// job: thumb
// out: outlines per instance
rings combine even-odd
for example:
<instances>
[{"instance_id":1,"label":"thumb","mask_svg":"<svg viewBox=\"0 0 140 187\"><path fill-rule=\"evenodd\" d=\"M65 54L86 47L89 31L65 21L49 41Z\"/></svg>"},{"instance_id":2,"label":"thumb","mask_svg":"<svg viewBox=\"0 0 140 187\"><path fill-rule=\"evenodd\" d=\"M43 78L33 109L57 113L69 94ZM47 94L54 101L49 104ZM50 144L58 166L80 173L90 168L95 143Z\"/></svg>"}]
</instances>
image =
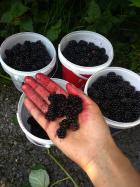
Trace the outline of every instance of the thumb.
<instances>
[{"instance_id":1,"label":"thumb","mask_svg":"<svg viewBox=\"0 0 140 187\"><path fill-rule=\"evenodd\" d=\"M71 83L67 83L66 87L68 94L70 94L78 96L83 100L85 106L86 105L88 104L88 105L92 103L90 102L92 102L90 98L84 94L84 92L76 87L72 84Z\"/></svg>"}]
</instances>

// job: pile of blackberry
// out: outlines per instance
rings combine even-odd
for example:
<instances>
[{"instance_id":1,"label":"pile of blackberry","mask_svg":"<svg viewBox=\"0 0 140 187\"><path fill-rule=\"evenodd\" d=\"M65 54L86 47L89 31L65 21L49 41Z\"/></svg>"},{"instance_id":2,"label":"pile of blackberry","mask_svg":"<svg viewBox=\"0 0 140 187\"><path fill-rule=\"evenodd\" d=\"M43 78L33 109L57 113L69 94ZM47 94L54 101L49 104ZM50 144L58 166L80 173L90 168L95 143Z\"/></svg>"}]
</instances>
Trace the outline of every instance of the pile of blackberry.
<instances>
[{"instance_id":1,"label":"pile of blackberry","mask_svg":"<svg viewBox=\"0 0 140 187\"><path fill-rule=\"evenodd\" d=\"M30 126L30 131L33 135L43 139L50 139L44 130L32 116L30 116L27 121L27 122Z\"/></svg>"},{"instance_id":2,"label":"pile of blackberry","mask_svg":"<svg viewBox=\"0 0 140 187\"><path fill-rule=\"evenodd\" d=\"M140 117L140 91L136 91L134 86L130 85L130 83L129 82L124 80L121 76L117 75L113 72L111 72L106 75L108 76L102 76L96 80L88 90L88 94L92 100L94 100L99 106L102 112L107 118L120 122L132 122L136 120Z\"/></svg>"},{"instance_id":3,"label":"pile of blackberry","mask_svg":"<svg viewBox=\"0 0 140 187\"><path fill-rule=\"evenodd\" d=\"M78 65L83 66L89 67L96 66L100 65L108 61L108 55L106 54L106 50L95 45L94 43L90 42L89 43L85 41L81 40L78 42L74 41L76 40L71 40L64 49L63 52L62 52L66 59L67 59L71 62Z\"/></svg>"},{"instance_id":4,"label":"pile of blackberry","mask_svg":"<svg viewBox=\"0 0 140 187\"><path fill-rule=\"evenodd\" d=\"M60 127L57 129L56 133L59 138L65 138L67 131L67 129L77 130L79 129L78 118L79 113L83 110L82 101L80 97L72 95L68 95L68 97L62 94L58 94L54 93L52 94L50 94L50 96L48 98L50 102L50 104L48 107L48 111L46 114L46 119L50 120L48 121L53 121L60 117L65 117L59 124Z\"/></svg>"},{"instance_id":5,"label":"pile of blackberry","mask_svg":"<svg viewBox=\"0 0 140 187\"><path fill-rule=\"evenodd\" d=\"M22 71L33 71L38 70L46 66L50 63L51 59L51 58L46 48L43 43L39 40L36 42L34 42L26 41L22 44L19 43L15 45L10 49L6 49L5 52L5 56L4 62L11 67L17 70Z\"/></svg>"}]
</instances>

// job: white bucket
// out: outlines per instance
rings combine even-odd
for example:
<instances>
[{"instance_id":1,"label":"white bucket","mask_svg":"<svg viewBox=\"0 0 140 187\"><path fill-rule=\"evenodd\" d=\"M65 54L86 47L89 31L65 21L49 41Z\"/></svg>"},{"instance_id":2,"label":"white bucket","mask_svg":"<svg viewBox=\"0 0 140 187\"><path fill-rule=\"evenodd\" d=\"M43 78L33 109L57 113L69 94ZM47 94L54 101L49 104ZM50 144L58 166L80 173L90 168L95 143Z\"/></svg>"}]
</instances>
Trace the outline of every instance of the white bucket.
<instances>
[{"instance_id":1,"label":"white bucket","mask_svg":"<svg viewBox=\"0 0 140 187\"><path fill-rule=\"evenodd\" d=\"M38 146L44 147L46 148L50 148L53 144L54 143L50 140L46 140L33 135L33 134L30 133L30 127L27 122L27 120L30 115L26 108L25 107L23 103L24 101L25 96L26 95L22 94L19 101L18 105L17 114L17 119L20 126L22 130L25 134L28 140L32 143ZM68 82L64 80L55 78L52 78L52 80L56 82L58 84L64 89L66 89L66 85Z\"/></svg>"},{"instance_id":2,"label":"white bucket","mask_svg":"<svg viewBox=\"0 0 140 187\"><path fill-rule=\"evenodd\" d=\"M31 32L22 32L20 33L19 33L12 35L5 40L1 45L0 50L0 61L3 68L5 72L9 74L16 88L20 91L22 91L21 88L22 82L24 81L24 77L27 76L33 76L33 77L38 73L43 73L46 75L48 75L53 69L55 65L56 61L56 52L54 47L52 43L47 38L40 34ZM10 49L15 45L18 43L19 43L23 44L25 40L33 42L36 42L37 40L41 40L41 41L46 47L50 56L52 59L50 63L46 66L43 68L39 70L29 72L19 71L12 68L6 64L3 60L5 57L5 51L6 49Z\"/></svg>"},{"instance_id":3,"label":"white bucket","mask_svg":"<svg viewBox=\"0 0 140 187\"><path fill-rule=\"evenodd\" d=\"M88 88L90 88L93 83L101 76L105 76L106 75L110 72L114 72L118 75L122 76L124 80L129 81L131 85L132 85L137 89L135 90L140 91L140 76L132 71L129 70L124 68L116 67L110 67L108 68L107 68L98 72L94 75L89 78L85 86L84 92L87 96L88 94ZM111 127L118 129L125 129L130 128L136 126L140 124L140 118L137 120L133 122L120 122L114 121L105 117L105 119L108 125Z\"/></svg>"},{"instance_id":4,"label":"white bucket","mask_svg":"<svg viewBox=\"0 0 140 187\"><path fill-rule=\"evenodd\" d=\"M101 70L109 66L110 66L111 63L113 59L114 54L113 53L113 48L109 40L107 39L103 36L95 32L87 31L77 31L70 33L63 37L58 47L58 55L59 59L62 64L62 66L63 78L69 82L73 83L74 84L78 87L82 87L86 82L87 80L91 75L96 73L96 72ZM97 46L105 48L107 54L109 58L108 57L108 61L101 65L92 67L87 67L81 66L74 64L66 59L63 55L62 52L64 48L65 48L69 41L71 41L72 40L76 40L77 42L81 40L83 40L88 42L92 42Z\"/></svg>"}]
</instances>

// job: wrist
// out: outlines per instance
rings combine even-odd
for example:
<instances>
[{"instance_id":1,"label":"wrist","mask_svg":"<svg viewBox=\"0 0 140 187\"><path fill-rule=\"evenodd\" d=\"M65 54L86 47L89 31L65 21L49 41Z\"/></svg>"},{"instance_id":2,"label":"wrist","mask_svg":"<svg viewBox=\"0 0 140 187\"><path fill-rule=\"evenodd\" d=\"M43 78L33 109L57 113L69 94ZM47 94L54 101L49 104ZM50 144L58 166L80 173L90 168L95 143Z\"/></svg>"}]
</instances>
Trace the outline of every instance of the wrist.
<instances>
[{"instance_id":1,"label":"wrist","mask_svg":"<svg viewBox=\"0 0 140 187\"><path fill-rule=\"evenodd\" d=\"M106 168L107 161L111 160L112 156L112 154L116 154L116 150L117 148L115 144L112 139L109 139L109 140L104 146L101 150L100 152L96 153L96 154L92 160L84 167L84 170L87 174L93 183L94 181L95 185L97 180L98 181L99 177L101 180L102 176L102 172L107 172L103 169Z\"/></svg>"},{"instance_id":2,"label":"wrist","mask_svg":"<svg viewBox=\"0 0 140 187\"><path fill-rule=\"evenodd\" d=\"M90 162L87 165L84 169L84 170L87 174L92 182L93 182L95 186L100 187L104 186L105 187L114 187L118 186L123 187L138 187L140 183L140 177L139 175L133 167L128 159L123 154L118 148L113 141L108 144L108 145L101 153L97 155L96 160L95 158Z\"/></svg>"}]
</instances>

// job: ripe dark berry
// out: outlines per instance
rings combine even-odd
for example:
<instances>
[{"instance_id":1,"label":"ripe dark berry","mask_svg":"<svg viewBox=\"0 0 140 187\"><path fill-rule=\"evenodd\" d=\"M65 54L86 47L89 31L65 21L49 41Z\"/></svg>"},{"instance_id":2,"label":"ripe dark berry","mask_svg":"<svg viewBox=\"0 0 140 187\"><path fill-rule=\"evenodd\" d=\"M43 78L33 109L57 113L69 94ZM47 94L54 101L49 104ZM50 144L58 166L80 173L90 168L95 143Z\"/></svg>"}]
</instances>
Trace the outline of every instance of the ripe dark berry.
<instances>
[{"instance_id":1,"label":"ripe dark berry","mask_svg":"<svg viewBox=\"0 0 140 187\"><path fill-rule=\"evenodd\" d=\"M82 99L79 97L73 95L69 95L67 98L67 108L65 110L65 115L68 116L77 116L82 110L83 109L82 104Z\"/></svg>"},{"instance_id":2,"label":"ripe dark berry","mask_svg":"<svg viewBox=\"0 0 140 187\"><path fill-rule=\"evenodd\" d=\"M67 119L62 120L59 124L60 126L61 127L67 129L69 128L71 124L71 120Z\"/></svg>"},{"instance_id":3,"label":"ripe dark berry","mask_svg":"<svg viewBox=\"0 0 140 187\"><path fill-rule=\"evenodd\" d=\"M105 54L106 52L105 48L100 48L100 50L101 54Z\"/></svg>"},{"instance_id":4,"label":"ripe dark berry","mask_svg":"<svg viewBox=\"0 0 140 187\"><path fill-rule=\"evenodd\" d=\"M6 63L11 67L17 70L24 71L34 71L42 68L49 64L49 63L51 60L51 58L46 48L42 42L40 41L34 42L26 41L22 44L19 43L15 45L10 49L6 49L5 52L6 58L4 59L5 63Z\"/></svg>"},{"instance_id":5,"label":"ripe dark berry","mask_svg":"<svg viewBox=\"0 0 140 187\"><path fill-rule=\"evenodd\" d=\"M66 102L66 96L62 94L57 94L53 93L55 94L50 94L48 98L48 99L52 104L56 104L61 101L61 103L64 102Z\"/></svg>"},{"instance_id":6,"label":"ripe dark berry","mask_svg":"<svg viewBox=\"0 0 140 187\"><path fill-rule=\"evenodd\" d=\"M108 58L109 58L108 55L105 54L102 58L104 62L107 62Z\"/></svg>"},{"instance_id":7,"label":"ripe dark berry","mask_svg":"<svg viewBox=\"0 0 140 187\"><path fill-rule=\"evenodd\" d=\"M79 129L79 124L77 123L72 123L70 126L71 130L75 131Z\"/></svg>"},{"instance_id":8,"label":"ripe dark berry","mask_svg":"<svg viewBox=\"0 0 140 187\"><path fill-rule=\"evenodd\" d=\"M66 129L62 127L59 127L56 132L57 136L62 139L63 138L65 138L66 134Z\"/></svg>"},{"instance_id":9,"label":"ripe dark berry","mask_svg":"<svg viewBox=\"0 0 140 187\"><path fill-rule=\"evenodd\" d=\"M62 117L66 117L66 119L63 119L59 124L60 128L57 131L57 133L58 137L63 138L64 138L66 134L66 130L70 128L74 129L72 130L77 130L79 129L78 118L79 113L81 112L83 108L82 104L82 100L80 97L72 95L68 95L67 98L65 95L53 93L49 95L48 99L50 102L50 103L48 107L48 112L44 115L46 115L47 120L52 121L56 120L58 118Z\"/></svg>"},{"instance_id":10,"label":"ripe dark berry","mask_svg":"<svg viewBox=\"0 0 140 187\"><path fill-rule=\"evenodd\" d=\"M95 45L94 43L90 42L89 43L83 40L80 40L78 43L74 40L70 41L69 42L62 52L65 57L66 58L71 62L78 65L83 66L89 67L96 66L100 65L104 63L108 60L108 57L104 48L101 48Z\"/></svg>"},{"instance_id":11,"label":"ripe dark berry","mask_svg":"<svg viewBox=\"0 0 140 187\"><path fill-rule=\"evenodd\" d=\"M77 44L76 40L72 40L69 42L69 46L74 47L72 46L77 46Z\"/></svg>"},{"instance_id":12,"label":"ripe dark berry","mask_svg":"<svg viewBox=\"0 0 140 187\"><path fill-rule=\"evenodd\" d=\"M80 40L78 44L80 45L78 46L87 46L88 44L86 41L82 40Z\"/></svg>"},{"instance_id":13,"label":"ripe dark berry","mask_svg":"<svg viewBox=\"0 0 140 187\"><path fill-rule=\"evenodd\" d=\"M91 42L89 42L88 47L89 49L94 50L95 48L95 44Z\"/></svg>"},{"instance_id":14,"label":"ripe dark berry","mask_svg":"<svg viewBox=\"0 0 140 187\"><path fill-rule=\"evenodd\" d=\"M134 95L134 97L138 100L140 100L140 91L136 91Z\"/></svg>"},{"instance_id":15,"label":"ripe dark berry","mask_svg":"<svg viewBox=\"0 0 140 187\"><path fill-rule=\"evenodd\" d=\"M132 122L136 120L140 117L140 91L136 91L134 86L133 86L127 81L123 80L122 76L118 75L117 76L115 72L111 72L106 75L108 76L102 76L95 81L89 89L88 87L88 94L92 100L96 102L99 106L101 110L104 115L105 116L110 119L121 122Z\"/></svg>"},{"instance_id":16,"label":"ripe dark berry","mask_svg":"<svg viewBox=\"0 0 140 187\"><path fill-rule=\"evenodd\" d=\"M49 105L48 107L48 111L45 115L47 120L48 119L50 121L54 121L57 117L56 113L56 109L53 105Z\"/></svg>"},{"instance_id":17,"label":"ripe dark berry","mask_svg":"<svg viewBox=\"0 0 140 187\"><path fill-rule=\"evenodd\" d=\"M110 72L107 74L107 78L110 80L114 79L115 77L116 79L116 73L112 72Z\"/></svg>"}]
</instances>

